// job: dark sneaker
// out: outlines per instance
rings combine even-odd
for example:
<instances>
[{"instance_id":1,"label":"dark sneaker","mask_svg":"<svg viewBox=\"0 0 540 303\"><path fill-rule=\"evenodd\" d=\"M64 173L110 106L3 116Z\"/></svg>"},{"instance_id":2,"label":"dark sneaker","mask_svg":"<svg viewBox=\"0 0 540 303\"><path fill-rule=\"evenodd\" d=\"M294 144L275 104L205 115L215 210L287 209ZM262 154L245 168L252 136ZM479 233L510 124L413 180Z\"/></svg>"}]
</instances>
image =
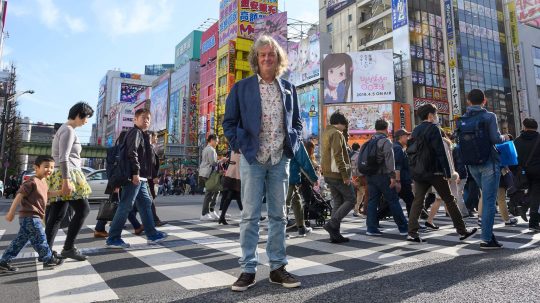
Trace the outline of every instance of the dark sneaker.
<instances>
[{"instance_id":1,"label":"dark sneaker","mask_svg":"<svg viewBox=\"0 0 540 303\"><path fill-rule=\"evenodd\" d=\"M168 234L163 232L157 232L156 235L155 235L151 237L147 237L148 243L149 244L157 244L163 242L168 236Z\"/></svg>"},{"instance_id":2,"label":"dark sneaker","mask_svg":"<svg viewBox=\"0 0 540 303\"><path fill-rule=\"evenodd\" d=\"M505 221L505 226L515 226L518 222L519 221L515 218L510 218L506 223Z\"/></svg>"},{"instance_id":3,"label":"dark sneaker","mask_svg":"<svg viewBox=\"0 0 540 303\"><path fill-rule=\"evenodd\" d=\"M480 248L483 249L489 250L490 249L499 249L503 247L503 245L498 242L495 238L491 238L493 239L488 242L482 241L480 244Z\"/></svg>"},{"instance_id":4,"label":"dark sneaker","mask_svg":"<svg viewBox=\"0 0 540 303\"><path fill-rule=\"evenodd\" d=\"M340 236L341 236L338 229L333 228L330 224L330 221L323 226L323 227L329 234L331 242L332 241L339 240Z\"/></svg>"},{"instance_id":5,"label":"dark sneaker","mask_svg":"<svg viewBox=\"0 0 540 303\"><path fill-rule=\"evenodd\" d=\"M269 278L270 282L275 284L279 284L286 288L293 288L300 287L302 283L298 281L295 277L285 270L285 266L284 265L279 268L270 272L270 276Z\"/></svg>"},{"instance_id":6,"label":"dark sneaker","mask_svg":"<svg viewBox=\"0 0 540 303\"><path fill-rule=\"evenodd\" d=\"M129 248L130 246L130 244L126 243L121 239L117 239L119 240L115 240L111 241L107 240L106 245L107 248L122 249Z\"/></svg>"},{"instance_id":7,"label":"dark sneaker","mask_svg":"<svg viewBox=\"0 0 540 303\"><path fill-rule=\"evenodd\" d=\"M473 229L468 229L466 233L461 235L459 239L462 241L466 240L468 238L476 233L478 229L476 228L471 228Z\"/></svg>"},{"instance_id":8,"label":"dark sneaker","mask_svg":"<svg viewBox=\"0 0 540 303\"><path fill-rule=\"evenodd\" d=\"M540 232L540 226L529 226L529 230L533 232Z\"/></svg>"},{"instance_id":9,"label":"dark sneaker","mask_svg":"<svg viewBox=\"0 0 540 303\"><path fill-rule=\"evenodd\" d=\"M85 261L87 258L88 257L84 255L80 253L80 252L77 248L73 247L73 248L68 250L64 249L62 250L61 255L64 258L70 258L79 261Z\"/></svg>"},{"instance_id":10,"label":"dark sneaker","mask_svg":"<svg viewBox=\"0 0 540 303\"><path fill-rule=\"evenodd\" d=\"M45 262L44 261L43 268L46 269L52 269L64 263L64 259L57 258L57 257L53 255L49 261Z\"/></svg>"},{"instance_id":11,"label":"dark sneaker","mask_svg":"<svg viewBox=\"0 0 540 303\"><path fill-rule=\"evenodd\" d=\"M336 238L331 240L331 243L338 244L342 243L346 243L350 241L350 239L342 236L340 233L339 236Z\"/></svg>"},{"instance_id":12,"label":"dark sneaker","mask_svg":"<svg viewBox=\"0 0 540 303\"><path fill-rule=\"evenodd\" d=\"M367 230L366 235L371 236L381 236L384 234L380 231L379 230L372 232L368 231Z\"/></svg>"},{"instance_id":13,"label":"dark sneaker","mask_svg":"<svg viewBox=\"0 0 540 303\"><path fill-rule=\"evenodd\" d=\"M436 225L428 222L425 222L425 227L433 230L439 230L439 226Z\"/></svg>"},{"instance_id":14,"label":"dark sneaker","mask_svg":"<svg viewBox=\"0 0 540 303\"><path fill-rule=\"evenodd\" d=\"M298 235L302 237L304 237L308 234L311 233L312 229L311 227L307 227L303 226L298 228Z\"/></svg>"},{"instance_id":15,"label":"dark sneaker","mask_svg":"<svg viewBox=\"0 0 540 303\"><path fill-rule=\"evenodd\" d=\"M234 282L231 288L233 291L237 291L239 292L247 290L247 289L255 284L255 274L253 273L242 273L236 282Z\"/></svg>"},{"instance_id":16,"label":"dark sneaker","mask_svg":"<svg viewBox=\"0 0 540 303\"><path fill-rule=\"evenodd\" d=\"M419 237L415 237L407 236L407 241L410 242L418 244L421 244L426 243L426 240L423 239Z\"/></svg>"},{"instance_id":17,"label":"dark sneaker","mask_svg":"<svg viewBox=\"0 0 540 303\"><path fill-rule=\"evenodd\" d=\"M0 271L4 272L13 273L19 271L19 268L14 266L12 266L8 263L4 261L1 261L0 264Z\"/></svg>"}]
</instances>

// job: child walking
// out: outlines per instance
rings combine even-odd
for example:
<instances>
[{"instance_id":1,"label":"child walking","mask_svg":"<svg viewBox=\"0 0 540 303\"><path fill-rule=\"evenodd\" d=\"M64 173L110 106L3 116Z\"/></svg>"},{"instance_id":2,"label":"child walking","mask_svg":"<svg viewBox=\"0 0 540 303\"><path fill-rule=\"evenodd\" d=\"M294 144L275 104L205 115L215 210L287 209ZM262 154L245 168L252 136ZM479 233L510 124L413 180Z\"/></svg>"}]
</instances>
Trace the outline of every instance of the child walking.
<instances>
[{"instance_id":1,"label":"child walking","mask_svg":"<svg viewBox=\"0 0 540 303\"><path fill-rule=\"evenodd\" d=\"M47 269L53 268L63 263L63 259L57 258L52 252L47 242L43 222L45 214L46 203L48 195L53 196L60 194L60 192L48 193L48 187L45 179L52 174L54 167L54 159L50 156L38 156L34 162L35 176L22 184L6 216L6 221L11 222L14 218L16 209L20 204L19 215L19 219L20 229L16 237L4 252L0 260L0 272L17 272L18 268L10 265L11 260L16 257L29 240L39 256L38 260L43 262L43 267Z\"/></svg>"}]
</instances>

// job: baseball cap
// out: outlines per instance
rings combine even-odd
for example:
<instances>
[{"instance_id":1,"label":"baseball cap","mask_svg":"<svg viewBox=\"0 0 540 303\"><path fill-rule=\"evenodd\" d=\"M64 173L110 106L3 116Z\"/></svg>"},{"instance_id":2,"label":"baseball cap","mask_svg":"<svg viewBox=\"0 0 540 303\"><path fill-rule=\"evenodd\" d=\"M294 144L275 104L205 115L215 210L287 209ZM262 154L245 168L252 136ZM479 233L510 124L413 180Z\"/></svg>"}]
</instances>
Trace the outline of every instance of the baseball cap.
<instances>
[{"instance_id":1,"label":"baseball cap","mask_svg":"<svg viewBox=\"0 0 540 303\"><path fill-rule=\"evenodd\" d=\"M405 129L400 129L398 130L394 133L394 137L397 138L398 138L404 135L410 135L411 133L406 131Z\"/></svg>"}]
</instances>

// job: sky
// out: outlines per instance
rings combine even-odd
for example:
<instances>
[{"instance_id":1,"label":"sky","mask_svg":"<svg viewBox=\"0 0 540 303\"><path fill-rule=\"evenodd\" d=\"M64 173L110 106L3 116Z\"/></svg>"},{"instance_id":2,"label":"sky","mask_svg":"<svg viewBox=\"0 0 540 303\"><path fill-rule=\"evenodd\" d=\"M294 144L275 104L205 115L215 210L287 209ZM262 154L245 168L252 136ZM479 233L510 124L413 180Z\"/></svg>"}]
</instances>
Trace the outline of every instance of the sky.
<instances>
[{"instance_id":1,"label":"sky","mask_svg":"<svg viewBox=\"0 0 540 303\"><path fill-rule=\"evenodd\" d=\"M217 19L219 14L219 0L12 0L8 0L8 5L5 30L10 35L5 41L2 60L3 67L13 62L17 69L17 91L34 90L34 95L25 94L18 98L21 116L30 118L32 122L57 123L66 122L69 109L73 104L82 100L87 102L95 109L100 81L108 70L118 68L123 71L144 74L144 65L174 63L174 48L185 36L205 22L209 18ZM288 17L312 23L318 22L318 0L279 0L279 11L288 11ZM91 134L91 124L96 122L94 116L88 124L77 131L81 142L88 142Z\"/></svg>"}]
</instances>

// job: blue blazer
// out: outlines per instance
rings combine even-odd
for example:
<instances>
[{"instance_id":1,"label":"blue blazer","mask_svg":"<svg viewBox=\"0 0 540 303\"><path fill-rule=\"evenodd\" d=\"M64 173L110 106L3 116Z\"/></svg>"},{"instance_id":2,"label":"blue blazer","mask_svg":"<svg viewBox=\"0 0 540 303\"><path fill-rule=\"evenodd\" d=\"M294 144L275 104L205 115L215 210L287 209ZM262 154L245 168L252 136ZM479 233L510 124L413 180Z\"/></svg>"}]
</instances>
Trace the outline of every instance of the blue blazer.
<instances>
[{"instance_id":1,"label":"blue blazer","mask_svg":"<svg viewBox=\"0 0 540 303\"><path fill-rule=\"evenodd\" d=\"M224 134L228 140L232 149L237 152L241 152L250 164L255 163L257 154L260 148L259 135L261 128L262 111L261 100L258 77L254 75L238 82L233 86L226 100L225 115L222 123ZM284 110L284 121L285 131L284 154L289 158L293 158L298 149L301 138L302 130L302 125L299 110L298 99L295 86L285 80L280 78L278 81L282 95L282 99Z\"/></svg>"}]
</instances>

